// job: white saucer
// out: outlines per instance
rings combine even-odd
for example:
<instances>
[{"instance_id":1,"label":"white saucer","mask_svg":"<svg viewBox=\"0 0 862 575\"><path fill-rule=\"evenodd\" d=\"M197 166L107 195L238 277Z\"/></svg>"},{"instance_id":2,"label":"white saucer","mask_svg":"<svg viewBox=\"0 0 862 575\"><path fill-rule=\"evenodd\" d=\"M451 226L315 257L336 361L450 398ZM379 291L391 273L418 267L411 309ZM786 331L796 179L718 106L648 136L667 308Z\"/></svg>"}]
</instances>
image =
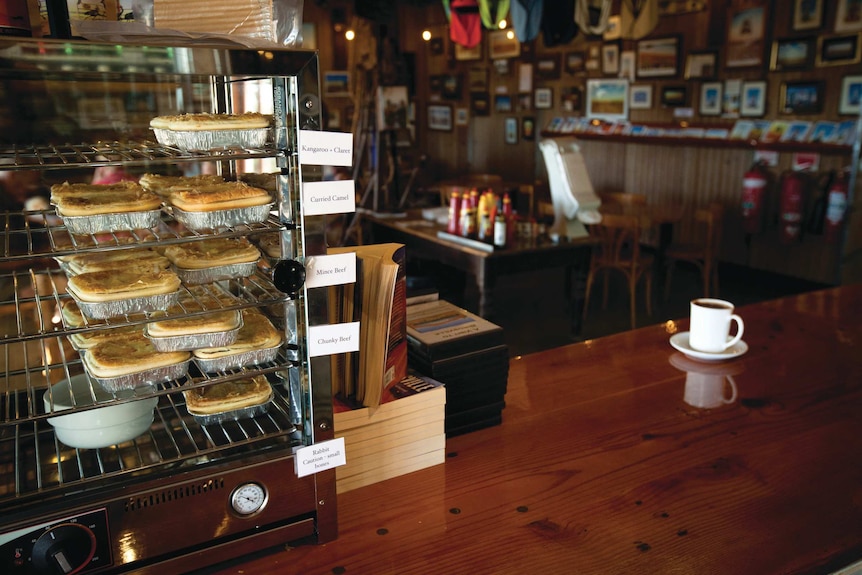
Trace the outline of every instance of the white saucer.
<instances>
[{"instance_id":1,"label":"white saucer","mask_svg":"<svg viewBox=\"0 0 862 575\"><path fill-rule=\"evenodd\" d=\"M676 349L688 357L698 359L704 361L719 361L734 358L745 354L748 350L748 345L742 339L722 352L705 352L696 350L690 347L689 340L689 332L681 332L673 335L670 339L670 344Z\"/></svg>"}]
</instances>

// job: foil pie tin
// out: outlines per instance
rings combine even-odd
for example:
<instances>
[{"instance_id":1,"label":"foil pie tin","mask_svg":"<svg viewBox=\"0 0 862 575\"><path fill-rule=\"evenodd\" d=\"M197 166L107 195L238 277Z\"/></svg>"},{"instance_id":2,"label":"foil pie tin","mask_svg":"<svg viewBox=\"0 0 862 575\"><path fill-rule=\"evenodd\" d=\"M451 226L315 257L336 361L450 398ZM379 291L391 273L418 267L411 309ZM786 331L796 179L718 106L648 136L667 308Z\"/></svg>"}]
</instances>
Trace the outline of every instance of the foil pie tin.
<instances>
[{"instance_id":1,"label":"foil pie tin","mask_svg":"<svg viewBox=\"0 0 862 575\"><path fill-rule=\"evenodd\" d=\"M271 362L275 360L281 347L281 343L277 346L264 349L247 351L210 359L196 357L192 358L200 370L206 373L212 373L261 364Z\"/></svg>"},{"instance_id":2,"label":"foil pie tin","mask_svg":"<svg viewBox=\"0 0 862 575\"><path fill-rule=\"evenodd\" d=\"M173 131L168 129L162 128L152 128L157 142L163 145L172 147L176 145L176 139L174 138Z\"/></svg>"},{"instance_id":3,"label":"foil pie tin","mask_svg":"<svg viewBox=\"0 0 862 575\"><path fill-rule=\"evenodd\" d=\"M190 415L194 418L196 422L202 425L208 425L219 424L234 420L250 418L265 414L268 410L272 402L271 398L263 403L248 407L224 412L211 414L198 414L188 410Z\"/></svg>"},{"instance_id":4,"label":"foil pie tin","mask_svg":"<svg viewBox=\"0 0 862 575\"><path fill-rule=\"evenodd\" d=\"M211 283L221 280L249 277L255 273L257 266L257 261L252 262L240 263L199 269L186 269L172 266L174 270L182 282L186 285L197 285ZM205 347L215 347L213 346L202 346Z\"/></svg>"},{"instance_id":5,"label":"foil pie tin","mask_svg":"<svg viewBox=\"0 0 862 575\"><path fill-rule=\"evenodd\" d=\"M160 223L160 210L149 210L145 211L105 214L100 214L89 216L63 216L59 209L56 209L57 215L62 217L64 224L71 233L80 235L154 228Z\"/></svg>"},{"instance_id":6,"label":"foil pie tin","mask_svg":"<svg viewBox=\"0 0 862 575\"><path fill-rule=\"evenodd\" d=\"M140 312L152 312L167 309L177 303L179 291L163 294L103 302L88 302L80 300L77 296L69 291L69 293L77 303L82 313L91 319L105 319Z\"/></svg>"},{"instance_id":7,"label":"foil pie tin","mask_svg":"<svg viewBox=\"0 0 862 575\"><path fill-rule=\"evenodd\" d=\"M154 368L110 378L99 377L93 374L88 364L87 355L85 355L82 362L90 377L99 384L107 391L114 393L123 390L133 390L140 387L177 379L186 375L189 367L189 359L176 364Z\"/></svg>"},{"instance_id":8,"label":"foil pie tin","mask_svg":"<svg viewBox=\"0 0 862 575\"><path fill-rule=\"evenodd\" d=\"M272 202L265 205L201 212L186 211L176 207L171 208L175 219L191 230L210 229L222 227L230 227L242 224L260 223L266 221L274 204Z\"/></svg>"},{"instance_id":9,"label":"foil pie tin","mask_svg":"<svg viewBox=\"0 0 862 575\"><path fill-rule=\"evenodd\" d=\"M185 151L202 151L239 148L244 149L265 147L270 133L270 128L255 128L253 129L218 130L154 130L156 139L160 144L175 147Z\"/></svg>"},{"instance_id":10,"label":"foil pie tin","mask_svg":"<svg viewBox=\"0 0 862 575\"><path fill-rule=\"evenodd\" d=\"M150 341L158 352L189 351L196 349L223 346L232 344L236 341L241 325L234 329L220 332L159 337L150 336L145 328L144 334Z\"/></svg>"}]
</instances>

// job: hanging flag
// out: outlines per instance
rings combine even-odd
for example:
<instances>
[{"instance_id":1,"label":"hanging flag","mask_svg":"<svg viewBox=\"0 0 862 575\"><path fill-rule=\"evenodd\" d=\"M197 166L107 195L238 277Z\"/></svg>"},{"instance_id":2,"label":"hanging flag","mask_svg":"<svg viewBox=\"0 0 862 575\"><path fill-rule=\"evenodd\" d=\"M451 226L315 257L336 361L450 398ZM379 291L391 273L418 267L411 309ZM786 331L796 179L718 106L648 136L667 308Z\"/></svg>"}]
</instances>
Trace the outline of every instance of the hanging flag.
<instances>
[{"instance_id":1,"label":"hanging flag","mask_svg":"<svg viewBox=\"0 0 862 575\"><path fill-rule=\"evenodd\" d=\"M451 0L448 2L444 0L444 10L448 6L450 13L450 39L454 42L467 48L473 48L480 42L482 25L479 7L477 0Z\"/></svg>"},{"instance_id":2,"label":"hanging flag","mask_svg":"<svg viewBox=\"0 0 862 575\"><path fill-rule=\"evenodd\" d=\"M479 0L479 9L482 22L485 28L494 30L499 28L499 23L507 18L510 8L510 0ZM492 17L492 10L494 14Z\"/></svg>"},{"instance_id":3,"label":"hanging flag","mask_svg":"<svg viewBox=\"0 0 862 575\"><path fill-rule=\"evenodd\" d=\"M513 0L510 7L512 25L519 42L524 43L534 40L537 36L541 28L543 17L544 0Z\"/></svg>"},{"instance_id":4,"label":"hanging flag","mask_svg":"<svg viewBox=\"0 0 862 575\"><path fill-rule=\"evenodd\" d=\"M542 28L544 44L548 47L567 44L573 40L578 34L578 27L574 19L575 7L575 3L570 1L568 2L546 2L542 16Z\"/></svg>"}]
</instances>

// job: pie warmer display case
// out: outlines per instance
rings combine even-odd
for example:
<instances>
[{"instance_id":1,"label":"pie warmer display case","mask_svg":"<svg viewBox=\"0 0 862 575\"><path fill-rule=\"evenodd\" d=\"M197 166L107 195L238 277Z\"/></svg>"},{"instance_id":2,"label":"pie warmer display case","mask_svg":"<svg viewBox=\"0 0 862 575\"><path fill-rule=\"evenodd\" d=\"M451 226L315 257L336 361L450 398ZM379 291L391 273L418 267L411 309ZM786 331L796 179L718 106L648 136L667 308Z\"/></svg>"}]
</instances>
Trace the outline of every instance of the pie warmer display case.
<instances>
[{"instance_id":1,"label":"pie warmer display case","mask_svg":"<svg viewBox=\"0 0 862 575\"><path fill-rule=\"evenodd\" d=\"M6 187L0 232L0 374L0 571L4 573L180 573L285 544L322 543L338 536L334 470L298 477L293 464L297 450L333 438L329 357L310 357L306 339L308 327L327 322L327 290L305 288L304 259L326 251L325 216L303 217L302 184L323 179L320 166L300 166L298 144L301 130L320 130L319 70L316 51L252 50L214 45L183 47L125 45L4 38L0 43L0 165ZM49 385L85 377L81 357L69 344L70 334L109 329L152 321L152 313L93 320L82 327L67 328L59 311L69 298L57 258L71 254L195 242L210 237L246 237L253 243L268 235L276 255L262 258L252 276L201 286L222 296L205 304L227 309L259 308L285 335L275 361L208 374L191 365L187 375L109 396L100 407L138 400L142 394L157 399L152 426L138 437L109 447L76 450L56 437L43 397ZM150 229L79 235L71 233L44 198L51 183L89 182L94 175L119 170L131 175L217 173L229 180L251 172L269 174L275 205L264 221L202 230L184 229L164 207L157 225ZM189 152L157 143L148 124L154 116L194 112L241 113L249 110L273 115L267 143L259 149L222 148ZM182 391L259 374L266 376L275 392L265 414L202 425L187 412ZM11 174L38 180L36 191L13 192ZM67 414L94 409L84 402Z\"/></svg>"}]
</instances>

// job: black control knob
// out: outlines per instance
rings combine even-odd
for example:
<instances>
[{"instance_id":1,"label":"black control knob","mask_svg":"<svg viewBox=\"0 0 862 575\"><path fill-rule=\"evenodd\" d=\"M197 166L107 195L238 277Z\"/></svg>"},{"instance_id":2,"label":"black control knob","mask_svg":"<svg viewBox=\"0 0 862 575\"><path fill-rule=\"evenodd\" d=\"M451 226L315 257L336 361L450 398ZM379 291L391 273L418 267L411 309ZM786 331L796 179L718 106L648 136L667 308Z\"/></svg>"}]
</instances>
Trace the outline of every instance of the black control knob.
<instances>
[{"instance_id":1,"label":"black control knob","mask_svg":"<svg viewBox=\"0 0 862 575\"><path fill-rule=\"evenodd\" d=\"M286 294L291 295L297 294L304 284L306 276L306 271L304 265L295 260L280 260L273 266L272 275L273 284L277 289Z\"/></svg>"},{"instance_id":2,"label":"black control knob","mask_svg":"<svg viewBox=\"0 0 862 575\"><path fill-rule=\"evenodd\" d=\"M32 564L36 573L43 574L62 574L66 575L76 573L83 569L94 557L96 550L96 537L92 530L83 525L75 523L64 523L53 526L41 535L34 544L32 552Z\"/></svg>"}]
</instances>

